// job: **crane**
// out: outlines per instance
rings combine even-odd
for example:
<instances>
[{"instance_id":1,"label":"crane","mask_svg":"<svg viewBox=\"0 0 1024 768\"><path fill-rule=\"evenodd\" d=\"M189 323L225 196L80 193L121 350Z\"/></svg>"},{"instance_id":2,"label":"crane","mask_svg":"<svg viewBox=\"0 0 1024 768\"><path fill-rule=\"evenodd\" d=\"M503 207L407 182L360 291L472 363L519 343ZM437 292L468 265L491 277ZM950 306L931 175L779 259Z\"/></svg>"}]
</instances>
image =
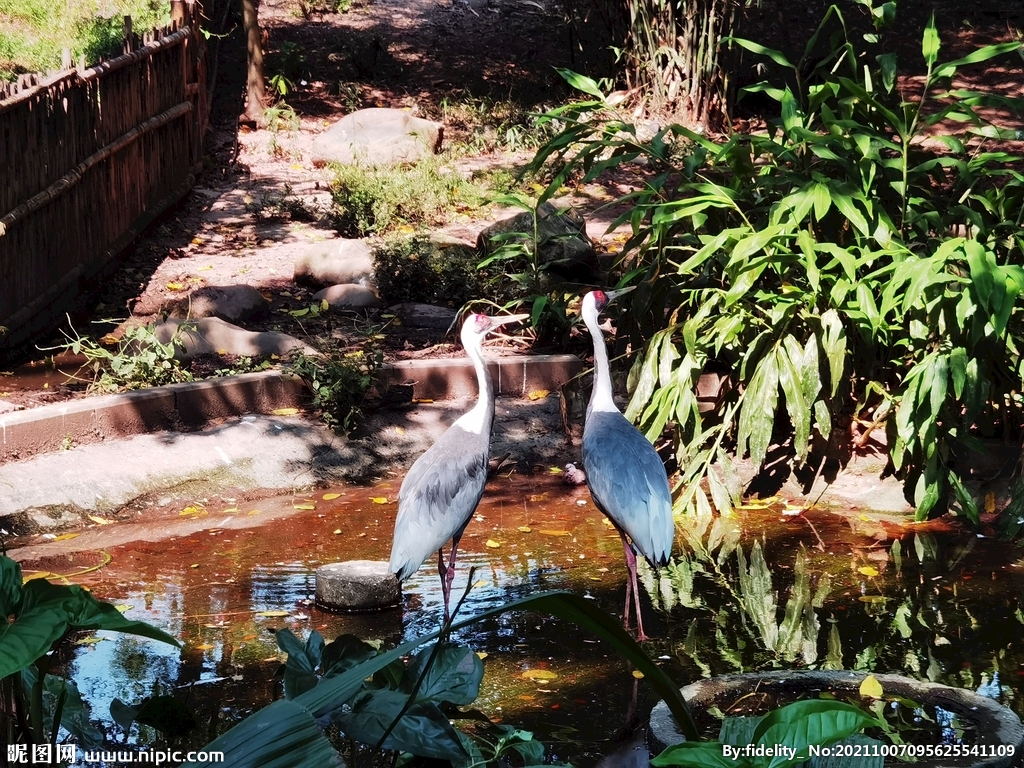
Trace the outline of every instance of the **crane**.
<instances>
[{"instance_id":1,"label":"crane","mask_svg":"<svg viewBox=\"0 0 1024 768\"><path fill-rule=\"evenodd\" d=\"M652 445L622 414L613 400L608 356L599 322L599 314L615 299L632 289L628 288L618 291L592 291L584 296L581 313L593 339L595 367L593 391L588 405L583 437L582 456L587 485L597 508L608 517L621 537L629 574L624 612L624 625L628 630L631 595L635 605L638 641L647 640L642 623L635 550L655 566L664 566L668 561L674 539L671 492L663 463Z\"/></svg>"},{"instance_id":2,"label":"crane","mask_svg":"<svg viewBox=\"0 0 1024 768\"><path fill-rule=\"evenodd\" d=\"M449 600L458 544L482 496L487 479L490 439L495 407L493 385L482 351L482 342L486 335L501 326L527 319L527 314L492 317L482 314L471 314L464 323L461 332L462 344L475 369L479 391L476 405L456 421L411 467L401 485L389 569L401 582L415 573L429 556L436 550L444 600L445 623L449 622ZM444 563L443 546L450 539L452 543L448 565Z\"/></svg>"}]
</instances>

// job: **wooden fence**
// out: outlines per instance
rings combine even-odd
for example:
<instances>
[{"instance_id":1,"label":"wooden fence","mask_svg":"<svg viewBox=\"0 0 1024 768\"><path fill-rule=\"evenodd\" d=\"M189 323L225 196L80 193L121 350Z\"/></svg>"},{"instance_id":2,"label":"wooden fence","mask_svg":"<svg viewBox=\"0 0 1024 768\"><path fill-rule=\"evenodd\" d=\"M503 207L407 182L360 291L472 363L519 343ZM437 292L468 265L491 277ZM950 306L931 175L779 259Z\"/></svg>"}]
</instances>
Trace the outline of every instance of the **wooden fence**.
<instances>
[{"instance_id":1,"label":"wooden fence","mask_svg":"<svg viewBox=\"0 0 1024 768\"><path fill-rule=\"evenodd\" d=\"M205 44L198 27L199 9L196 4L173 0L171 26L138 37L126 22L125 54L90 68L66 69L48 77L29 76L0 89L0 365L16 350L36 341L64 318L110 269L113 261L150 222L189 191L202 161L202 140L207 120Z\"/></svg>"}]
</instances>

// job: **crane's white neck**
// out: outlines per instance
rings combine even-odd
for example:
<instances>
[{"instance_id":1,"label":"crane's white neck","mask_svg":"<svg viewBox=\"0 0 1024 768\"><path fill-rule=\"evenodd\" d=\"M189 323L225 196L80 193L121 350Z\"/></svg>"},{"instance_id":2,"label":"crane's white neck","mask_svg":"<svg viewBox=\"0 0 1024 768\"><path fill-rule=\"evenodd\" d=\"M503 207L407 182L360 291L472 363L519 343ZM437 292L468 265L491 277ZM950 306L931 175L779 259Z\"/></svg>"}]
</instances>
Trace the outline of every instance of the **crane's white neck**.
<instances>
[{"instance_id":1,"label":"crane's white neck","mask_svg":"<svg viewBox=\"0 0 1024 768\"><path fill-rule=\"evenodd\" d=\"M475 369L478 382L478 399L473 408L458 419L456 423L463 429L474 434L490 434L495 410L493 383L482 352L482 337L464 330L462 337L463 346Z\"/></svg>"},{"instance_id":2,"label":"crane's white neck","mask_svg":"<svg viewBox=\"0 0 1024 768\"><path fill-rule=\"evenodd\" d=\"M589 294L582 307L582 314L585 323L593 338L595 367L593 390L587 412L619 412L613 399L609 361L603 334L599 325L598 311Z\"/></svg>"}]
</instances>

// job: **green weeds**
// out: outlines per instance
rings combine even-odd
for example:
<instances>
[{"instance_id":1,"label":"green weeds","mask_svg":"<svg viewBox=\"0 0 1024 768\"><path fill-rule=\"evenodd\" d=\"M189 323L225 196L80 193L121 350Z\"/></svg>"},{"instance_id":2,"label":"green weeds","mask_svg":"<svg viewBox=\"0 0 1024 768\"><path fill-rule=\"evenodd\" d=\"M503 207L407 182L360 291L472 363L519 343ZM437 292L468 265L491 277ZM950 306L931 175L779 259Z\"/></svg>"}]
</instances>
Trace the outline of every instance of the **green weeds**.
<instances>
[{"instance_id":1,"label":"green weeds","mask_svg":"<svg viewBox=\"0 0 1024 768\"><path fill-rule=\"evenodd\" d=\"M347 434L356 427L364 409L373 396L383 362L383 354L369 346L367 350L344 353L337 351L318 357L300 354L291 362L291 370L307 382L313 393L313 404L321 413L322 418L327 425L340 433Z\"/></svg>"}]
</instances>

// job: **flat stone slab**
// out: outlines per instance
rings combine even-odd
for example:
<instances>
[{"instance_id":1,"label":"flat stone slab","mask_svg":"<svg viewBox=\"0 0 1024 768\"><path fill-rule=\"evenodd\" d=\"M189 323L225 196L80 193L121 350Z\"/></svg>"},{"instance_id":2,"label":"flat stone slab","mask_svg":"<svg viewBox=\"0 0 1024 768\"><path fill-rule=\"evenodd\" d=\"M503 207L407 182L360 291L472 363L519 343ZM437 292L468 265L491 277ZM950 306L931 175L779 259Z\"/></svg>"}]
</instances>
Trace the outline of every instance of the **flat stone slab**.
<instances>
[{"instance_id":1,"label":"flat stone slab","mask_svg":"<svg viewBox=\"0 0 1024 768\"><path fill-rule=\"evenodd\" d=\"M440 330L447 330L455 322L457 315L456 311L447 307L417 302L405 302L388 307L388 311L398 317L402 325L414 328L430 328Z\"/></svg>"},{"instance_id":2,"label":"flat stone slab","mask_svg":"<svg viewBox=\"0 0 1024 768\"><path fill-rule=\"evenodd\" d=\"M342 284L358 284L365 285L373 282L373 251L366 241L358 239L339 239L320 243L311 244L295 259L293 279L298 283L320 287L327 287Z\"/></svg>"},{"instance_id":3,"label":"flat stone slab","mask_svg":"<svg viewBox=\"0 0 1024 768\"><path fill-rule=\"evenodd\" d=\"M389 563L380 561L355 560L321 566L316 573L316 604L327 609L344 611L381 609L397 605L401 597L401 586L396 576L389 572Z\"/></svg>"},{"instance_id":4,"label":"flat stone slab","mask_svg":"<svg viewBox=\"0 0 1024 768\"><path fill-rule=\"evenodd\" d=\"M258 289L248 285L239 284L224 286L205 286L194 291L187 297L174 300L164 307L169 311L170 317L178 319L195 318L218 317L228 322L235 323L265 314L270 309L270 303Z\"/></svg>"},{"instance_id":5,"label":"flat stone slab","mask_svg":"<svg viewBox=\"0 0 1024 768\"><path fill-rule=\"evenodd\" d=\"M320 167L332 162L371 166L414 162L439 151L443 136L443 125L414 116L403 110L384 108L369 108L346 115L313 141L311 155L314 166Z\"/></svg>"},{"instance_id":6,"label":"flat stone slab","mask_svg":"<svg viewBox=\"0 0 1024 768\"><path fill-rule=\"evenodd\" d=\"M185 361L201 354L228 354L242 356L285 356L291 353L300 352L313 355L318 354L312 347L290 335L274 331L254 332L213 317L187 321L171 319L157 325L153 331L162 344L167 344L177 336L181 343L174 356Z\"/></svg>"}]
</instances>

